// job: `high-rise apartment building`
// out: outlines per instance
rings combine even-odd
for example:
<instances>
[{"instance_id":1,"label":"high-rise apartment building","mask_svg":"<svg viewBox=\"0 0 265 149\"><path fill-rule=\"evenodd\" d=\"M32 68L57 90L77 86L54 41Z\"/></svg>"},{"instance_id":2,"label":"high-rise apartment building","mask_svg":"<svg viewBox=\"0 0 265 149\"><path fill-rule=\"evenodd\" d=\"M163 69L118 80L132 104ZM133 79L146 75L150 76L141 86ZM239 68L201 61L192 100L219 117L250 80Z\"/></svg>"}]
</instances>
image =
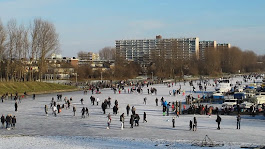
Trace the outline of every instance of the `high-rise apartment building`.
<instances>
[{"instance_id":1,"label":"high-rise apartment building","mask_svg":"<svg viewBox=\"0 0 265 149\"><path fill-rule=\"evenodd\" d=\"M217 41L200 41L199 44L199 56L201 60L204 60L205 58L204 54L207 49L215 49L217 45L216 42Z\"/></svg>"},{"instance_id":2,"label":"high-rise apartment building","mask_svg":"<svg viewBox=\"0 0 265 149\"><path fill-rule=\"evenodd\" d=\"M219 43L217 45L216 41L200 41L199 44L199 54L200 60L205 60L205 52L207 49L211 50L215 49L219 50L228 49L232 46L228 43L221 43L223 44Z\"/></svg>"},{"instance_id":3,"label":"high-rise apartment building","mask_svg":"<svg viewBox=\"0 0 265 149\"><path fill-rule=\"evenodd\" d=\"M142 66L146 66L152 62L152 54L159 55L159 56L163 55L165 59L190 59L194 57L195 55L198 59L199 57L199 38L195 37L196 38L177 38L163 39L161 35L157 36L156 35L156 39L151 39L123 40L116 40L116 54L120 56L123 56L125 59L134 61L138 63Z\"/></svg>"},{"instance_id":4,"label":"high-rise apartment building","mask_svg":"<svg viewBox=\"0 0 265 149\"><path fill-rule=\"evenodd\" d=\"M217 45L217 49L220 50L224 49L228 49L232 46L228 43L218 43Z\"/></svg>"}]
</instances>

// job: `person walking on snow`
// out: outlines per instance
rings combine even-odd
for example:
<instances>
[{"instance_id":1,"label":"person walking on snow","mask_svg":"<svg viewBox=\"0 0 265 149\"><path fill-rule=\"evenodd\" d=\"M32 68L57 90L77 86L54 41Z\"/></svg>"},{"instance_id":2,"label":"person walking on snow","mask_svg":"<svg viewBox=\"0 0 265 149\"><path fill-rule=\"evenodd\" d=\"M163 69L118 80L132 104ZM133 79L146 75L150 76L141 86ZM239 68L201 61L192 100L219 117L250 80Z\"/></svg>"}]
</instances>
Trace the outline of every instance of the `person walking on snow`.
<instances>
[{"instance_id":1,"label":"person walking on snow","mask_svg":"<svg viewBox=\"0 0 265 149\"><path fill-rule=\"evenodd\" d=\"M100 101L99 97L96 98L97 106Z\"/></svg>"},{"instance_id":2,"label":"person walking on snow","mask_svg":"<svg viewBox=\"0 0 265 149\"><path fill-rule=\"evenodd\" d=\"M216 121L218 125L218 128L216 129L220 130L220 126L221 118L218 114L217 117Z\"/></svg>"},{"instance_id":3,"label":"person walking on snow","mask_svg":"<svg viewBox=\"0 0 265 149\"><path fill-rule=\"evenodd\" d=\"M14 115L12 118L12 129L16 128L15 127L16 121L16 117Z\"/></svg>"},{"instance_id":4,"label":"person walking on snow","mask_svg":"<svg viewBox=\"0 0 265 149\"><path fill-rule=\"evenodd\" d=\"M240 128L241 117L239 113L237 116L237 129L241 129Z\"/></svg>"},{"instance_id":5,"label":"person walking on snow","mask_svg":"<svg viewBox=\"0 0 265 149\"><path fill-rule=\"evenodd\" d=\"M147 98L145 96L144 101L145 106L146 104Z\"/></svg>"},{"instance_id":6,"label":"person walking on snow","mask_svg":"<svg viewBox=\"0 0 265 149\"><path fill-rule=\"evenodd\" d=\"M111 117L110 112L107 117L108 121L107 119L107 126L108 124L107 129L110 129Z\"/></svg>"},{"instance_id":7,"label":"person walking on snow","mask_svg":"<svg viewBox=\"0 0 265 149\"><path fill-rule=\"evenodd\" d=\"M81 118L85 118L85 108L83 107L81 111L82 116L81 117Z\"/></svg>"},{"instance_id":8,"label":"person walking on snow","mask_svg":"<svg viewBox=\"0 0 265 149\"><path fill-rule=\"evenodd\" d=\"M133 105L131 112L132 110L132 115L135 115L136 113L135 114L136 110L136 109Z\"/></svg>"},{"instance_id":9,"label":"person walking on snow","mask_svg":"<svg viewBox=\"0 0 265 149\"><path fill-rule=\"evenodd\" d=\"M129 116L130 107L129 104L126 106L127 116Z\"/></svg>"},{"instance_id":10,"label":"person walking on snow","mask_svg":"<svg viewBox=\"0 0 265 149\"><path fill-rule=\"evenodd\" d=\"M17 111L18 105L17 101L16 103L15 101L15 111Z\"/></svg>"},{"instance_id":11,"label":"person walking on snow","mask_svg":"<svg viewBox=\"0 0 265 149\"><path fill-rule=\"evenodd\" d=\"M55 107L54 105L53 108L52 108L54 116L56 117L57 109L56 105Z\"/></svg>"},{"instance_id":12,"label":"person walking on snow","mask_svg":"<svg viewBox=\"0 0 265 149\"><path fill-rule=\"evenodd\" d=\"M190 130L192 130L192 121L191 119L189 124Z\"/></svg>"},{"instance_id":13,"label":"person walking on snow","mask_svg":"<svg viewBox=\"0 0 265 149\"><path fill-rule=\"evenodd\" d=\"M1 117L2 128L4 128L5 118L3 114Z\"/></svg>"},{"instance_id":14,"label":"person walking on snow","mask_svg":"<svg viewBox=\"0 0 265 149\"><path fill-rule=\"evenodd\" d=\"M130 121L131 127L132 128L133 128L134 122L134 115L131 115Z\"/></svg>"},{"instance_id":15,"label":"person walking on snow","mask_svg":"<svg viewBox=\"0 0 265 149\"><path fill-rule=\"evenodd\" d=\"M172 120L173 128L175 128L175 117L172 117Z\"/></svg>"},{"instance_id":16,"label":"person walking on snow","mask_svg":"<svg viewBox=\"0 0 265 149\"><path fill-rule=\"evenodd\" d=\"M123 115L120 115L121 128L122 131L124 128L124 113L121 114Z\"/></svg>"},{"instance_id":17,"label":"person walking on snow","mask_svg":"<svg viewBox=\"0 0 265 149\"><path fill-rule=\"evenodd\" d=\"M74 105L73 108L74 115L75 117L76 108Z\"/></svg>"},{"instance_id":18,"label":"person walking on snow","mask_svg":"<svg viewBox=\"0 0 265 149\"><path fill-rule=\"evenodd\" d=\"M10 129L10 122L11 116L7 115L5 119L6 123L6 129Z\"/></svg>"},{"instance_id":19,"label":"person walking on snow","mask_svg":"<svg viewBox=\"0 0 265 149\"><path fill-rule=\"evenodd\" d=\"M143 123L146 122L147 122L146 117L146 112L144 112L143 117Z\"/></svg>"},{"instance_id":20,"label":"person walking on snow","mask_svg":"<svg viewBox=\"0 0 265 149\"><path fill-rule=\"evenodd\" d=\"M48 115L48 107L49 106L45 105L45 113L47 117Z\"/></svg>"},{"instance_id":21,"label":"person walking on snow","mask_svg":"<svg viewBox=\"0 0 265 149\"><path fill-rule=\"evenodd\" d=\"M86 115L89 116L89 111L87 106L85 110L86 111Z\"/></svg>"},{"instance_id":22,"label":"person walking on snow","mask_svg":"<svg viewBox=\"0 0 265 149\"><path fill-rule=\"evenodd\" d=\"M194 117L193 126L193 131L196 131L197 129L197 121L196 117Z\"/></svg>"}]
</instances>

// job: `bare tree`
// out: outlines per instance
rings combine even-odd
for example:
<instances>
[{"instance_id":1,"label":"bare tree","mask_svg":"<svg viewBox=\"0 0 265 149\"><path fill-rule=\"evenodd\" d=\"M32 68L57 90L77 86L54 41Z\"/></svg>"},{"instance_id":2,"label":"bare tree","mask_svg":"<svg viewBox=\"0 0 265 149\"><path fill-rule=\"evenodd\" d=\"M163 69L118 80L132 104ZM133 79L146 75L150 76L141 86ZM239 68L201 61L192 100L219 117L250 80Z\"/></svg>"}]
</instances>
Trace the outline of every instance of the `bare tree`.
<instances>
[{"instance_id":1,"label":"bare tree","mask_svg":"<svg viewBox=\"0 0 265 149\"><path fill-rule=\"evenodd\" d=\"M39 77L40 81L42 79L42 75L45 70L45 58L51 54L58 51L59 49L59 36L56 32L55 26L51 23L47 21L45 21L41 19L35 19L32 27L31 36L32 37L31 40L32 40L31 44L32 49L31 50L32 59L35 54L35 57L39 59Z\"/></svg>"},{"instance_id":2,"label":"bare tree","mask_svg":"<svg viewBox=\"0 0 265 149\"><path fill-rule=\"evenodd\" d=\"M253 72L258 71L258 64L257 66L258 59L257 55L252 51L243 51L242 54L242 71L249 72Z\"/></svg>"},{"instance_id":3,"label":"bare tree","mask_svg":"<svg viewBox=\"0 0 265 149\"><path fill-rule=\"evenodd\" d=\"M2 81L2 77L3 73L2 71L3 65L2 66L3 62L4 56L6 48L5 47L6 38L7 38L6 32L2 23L0 19L0 81Z\"/></svg>"},{"instance_id":4,"label":"bare tree","mask_svg":"<svg viewBox=\"0 0 265 149\"><path fill-rule=\"evenodd\" d=\"M16 57L16 50L15 52L16 46L16 35L17 25L16 20L9 20L7 24L7 52L7 61L6 74L6 78L8 82L11 78L13 80L14 65L14 61Z\"/></svg>"},{"instance_id":5,"label":"bare tree","mask_svg":"<svg viewBox=\"0 0 265 149\"><path fill-rule=\"evenodd\" d=\"M36 18L33 22L33 23L30 27L30 51L29 49L30 58L29 56L30 61L29 72L29 76L28 74L29 81L33 80L34 76L33 75L33 70L32 68L34 61L35 63L38 58L39 48L38 40L38 36L41 24L39 20L37 19Z\"/></svg>"},{"instance_id":6,"label":"bare tree","mask_svg":"<svg viewBox=\"0 0 265 149\"><path fill-rule=\"evenodd\" d=\"M200 65L201 74L211 75L215 75L219 73L220 73L221 69L221 63L219 51L215 48L206 48L204 52L204 58L205 56L204 60L201 60L201 67Z\"/></svg>"},{"instance_id":7,"label":"bare tree","mask_svg":"<svg viewBox=\"0 0 265 149\"><path fill-rule=\"evenodd\" d=\"M16 70L14 70L18 73L16 77L16 73L14 73L16 78L17 77L20 80L25 77L23 76L25 71L24 63L27 58L29 48L28 37L28 31L24 26L23 24L19 26L20 27L16 29L16 34L15 39L16 43L15 50L17 54L16 65L15 64Z\"/></svg>"},{"instance_id":8,"label":"bare tree","mask_svg":"<svg viewBox=\"0 0 265 149\"><path fill-rule=\"evenodd\" d=\"M99 53L100 59L105 60L115 60L116 50L115 48L108 47L104 47L103 49L99 51Z\"/></svg>"},{"instance_id":9,"label":"bare tree","mask_svg":"<svg viewBox=\"0 0 265 149\"><path fill-rule=\"evenodd\" d=\"M29 29L27 28L28 29L24 29L22 35L22 58L26 59L27 57L28 59L29 53L29 49L30 45L29 40Z\"/></svg>"},{"instance_id":10,"label":"bare tree","mask_svg":"<svg viewBox=\"0 0 265 149\"><path fill-rule=\"evenodd\" d=\"M223 72L232 73L236 73L241 69L242 57L242 52L239 48L235 47L231 47L233 48L227 48L220 50L221 54L221 60L222 70Z\"/></svg>"},{"instance_id":11,"label":"bare tree","mask_svg":"<svg viewBox=\"0 0 265 149\"><path fill-rule=\"evenodd\" d=\"M264 71L265 70L264 66L265 62L265 55L258 55L257 58L257 67L258 71Z\"/></svg>"},{"instance_id":12,"label":"bare tree","mask_svg":"<svg viewBox=\"0 0 265 149\"><path fill-rule=\"evenodd\" d=\"M7 33L8 37L7 48L7 63L6 74L6 78L10 79L14 80L13 81L18 79L21 80L25 70L24 63L25 58L26 60L28 48L28 43L27 30L24 26L24 25L17 26L16 20L10 20L7 25Z\"/></svg>"},{"instance_id":13,"label":"bare tree","mask_svg":"<svg viewBox=\"0 0 265 149\"><path fill-rule=\"evenodd\" d=\"M199 73L199 60L197 58L196 54L194 54L192 59L189 61L188 66L189 70L188 68L188 74L193 75L198 75Z\"/></svg>"},{"instance_id":14,"label":"bare tree","mask_svg":"<svg viewBox=\"0 0 265 149\"><path fill-rule=\"evenodd\" d=\"M79 67L77 71L78 73L78 78L83 79L81 80L86 79L90 79L93 73L92 69L90 65L91 64L86 64L88 65L83 65Z\"/></svg>"},{"instance_id":15,"label":"bare tree","mask_svg":"<svg viewBox=\"0 0 265 149\"><path fill-rule=\"evenodd\" d=\"M2 61L4 56L5 50L5 46L6 36L7 38L6 32L2 23L0 19L0 61Z\"/></svg>"},{"instance_id":16,"label":"bare tree","mask_svg":"<svg viewBox=\"0 0 265 149\"><path fill-rule=\"evenodd\" d=\"M14 53L15 51L14 58L10 61L12 61L12 64L14 69L12 71L12 77L15 81L17 78L17 71L19 75L19 77L21 77L20 75L22 70L23 70L21 61L22 51L22 33L24 29L24 26L22 25L21 24L19 28L16 28L18 27L13 28L14 32L14 43L15 41L14 49Z\"/></svg>"}]
</instances>

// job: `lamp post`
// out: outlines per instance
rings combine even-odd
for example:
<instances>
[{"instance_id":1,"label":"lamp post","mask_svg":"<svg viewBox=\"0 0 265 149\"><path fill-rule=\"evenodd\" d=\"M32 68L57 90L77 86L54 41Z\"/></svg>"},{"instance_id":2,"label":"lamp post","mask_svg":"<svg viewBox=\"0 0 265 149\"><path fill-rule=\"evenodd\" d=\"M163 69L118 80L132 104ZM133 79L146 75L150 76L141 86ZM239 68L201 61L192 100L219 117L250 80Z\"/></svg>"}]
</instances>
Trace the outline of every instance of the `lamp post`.
<instances>
[{"instance_id":1,"label":"lamp post","mask_svg":"<svg viewBox=\"0 0 265 149\"><path fill-rule=\"evenodd\" d=\"M77 71L76 73L76 84L77 82Z\"/></svg>"},{"instance_id":2,"label":"lamp post","mask_svg":"<svg viewBox=\"0 0 265 149\"><path fill-rule=\"evenodd\" d=\"M101 83L102 81L102 70L101 72Z\"/></svg>"},{"instance_id":3,"label":"lamp post","mask_svg":"<svg viewBox=\"0 0 265 149\"><path fill-rule=\"evenodd\" d=\"M152 76L151 78L153 83L153 72L151 72Z\"/></svg>"}]
</instances>

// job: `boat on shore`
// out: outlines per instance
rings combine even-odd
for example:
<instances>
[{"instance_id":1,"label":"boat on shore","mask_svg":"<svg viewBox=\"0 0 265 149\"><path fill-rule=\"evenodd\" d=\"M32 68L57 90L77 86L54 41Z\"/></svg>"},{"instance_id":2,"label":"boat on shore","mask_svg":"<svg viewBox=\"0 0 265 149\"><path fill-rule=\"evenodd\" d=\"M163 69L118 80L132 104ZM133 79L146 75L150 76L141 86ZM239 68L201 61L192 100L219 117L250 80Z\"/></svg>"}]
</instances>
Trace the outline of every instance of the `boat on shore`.
<instances>
[{"instance_id":1,"label":"boat on shore","mask_svg":"<svg viewBox=\"0 0 265 149\"><path fill-rule=\"evenodd\" d=\"M221 93L226 93L230 91L231 90L231 86L230 81L229 79L223 79L225 78L221 79L220 79L217 84L215 88L215 90Z\"/></svg>"}]
</instances>

